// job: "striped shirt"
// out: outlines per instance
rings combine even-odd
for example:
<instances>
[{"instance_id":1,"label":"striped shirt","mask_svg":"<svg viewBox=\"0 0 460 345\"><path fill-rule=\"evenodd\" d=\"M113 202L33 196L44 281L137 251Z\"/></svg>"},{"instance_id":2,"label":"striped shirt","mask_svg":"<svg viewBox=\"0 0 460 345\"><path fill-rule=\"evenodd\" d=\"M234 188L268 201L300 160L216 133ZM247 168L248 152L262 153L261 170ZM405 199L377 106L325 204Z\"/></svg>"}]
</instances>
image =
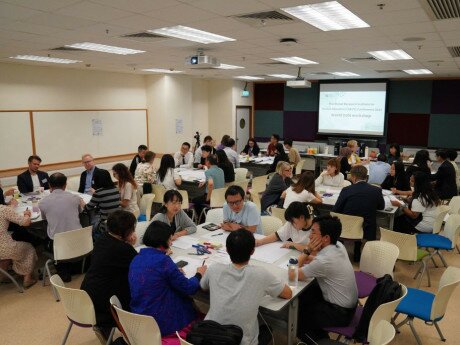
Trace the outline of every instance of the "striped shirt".
<instances>
[{"instance_id":1,"label":"striped shirt","mask_svg":"<svg viewBox=\"0 0 460 345\"><path fill-rule=\"evenodd\" d=\"M106 220L109 214L120 208L120 194L117 188L113 187L108 189L101 188L96 190L92 196L91 200L86 206L87 209L94 209L94 208L98 209L101 216L101 220Z\"/></svg>"}]
</instances>

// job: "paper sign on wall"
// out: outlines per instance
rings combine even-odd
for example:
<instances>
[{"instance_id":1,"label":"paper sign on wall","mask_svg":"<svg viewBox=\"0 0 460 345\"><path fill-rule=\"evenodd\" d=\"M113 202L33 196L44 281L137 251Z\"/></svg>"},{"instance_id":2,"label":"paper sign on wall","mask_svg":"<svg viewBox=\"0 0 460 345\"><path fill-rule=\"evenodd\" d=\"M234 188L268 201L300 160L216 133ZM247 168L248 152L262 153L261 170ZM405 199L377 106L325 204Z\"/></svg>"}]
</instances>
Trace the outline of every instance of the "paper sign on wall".
<instances>
[{"instance_id":1,"label":"paper sign on wall","mask_svg":"<svg viewBox=\"0 0 460 345\"><path fill-rule=\"evenodd\" d=\"M176 118L175 123L176 134L182 134L183 132L183 120L181 119L177 119Z\"/></svg>"},{"instance_id":2,"label":"paper sign on wall","mask_svg":"<svg viewBox=\"0 0 460 345\"><path fill-rule=\"evenodd\" d=\"M102 120L100 119L92 119L92 135L95 136L102 136L103 134L103 129Z\"/></svg>"}]
</instances>

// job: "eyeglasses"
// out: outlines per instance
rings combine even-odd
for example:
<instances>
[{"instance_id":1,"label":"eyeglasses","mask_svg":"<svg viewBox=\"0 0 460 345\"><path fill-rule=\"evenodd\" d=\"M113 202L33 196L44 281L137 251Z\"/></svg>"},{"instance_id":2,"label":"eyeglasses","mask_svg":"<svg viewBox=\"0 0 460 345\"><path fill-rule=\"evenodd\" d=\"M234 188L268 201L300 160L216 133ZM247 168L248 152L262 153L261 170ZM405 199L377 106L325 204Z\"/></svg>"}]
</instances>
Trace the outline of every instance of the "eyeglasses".
<instances>
[{"instance_id":1,"label":"eyeglasses","mask_svg":"<svg viewBox=\"0 0 460 345\"><path fill-rule=\"evenodd\" d=\"M243 199L242 199L235 201L231 202L227 202L228 205L233 206L239 206L243 201Z\"/></svg>"}]
</instances>

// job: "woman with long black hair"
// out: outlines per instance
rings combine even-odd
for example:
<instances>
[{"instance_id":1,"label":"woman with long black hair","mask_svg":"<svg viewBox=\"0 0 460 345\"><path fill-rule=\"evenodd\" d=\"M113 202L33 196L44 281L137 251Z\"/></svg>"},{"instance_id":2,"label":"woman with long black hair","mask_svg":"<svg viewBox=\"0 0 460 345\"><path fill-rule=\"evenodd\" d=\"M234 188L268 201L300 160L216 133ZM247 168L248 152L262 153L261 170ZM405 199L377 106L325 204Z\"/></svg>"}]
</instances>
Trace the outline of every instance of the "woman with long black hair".
<instances>
[{"instance_id":1,"label":"woman with long black hair","mask_svg":"<svg viewBox=\"0 0 460 345\"><path fill-rule=\"evenodd\" d=\"M157 176L156 183L164 186L166 190L175 189L180 185L182 181L179 175L174 172L175 162L173 156L169 154L163 155L161 160L160 167L157 172Z\"/></svg>"},{"instance_id":2,"label":"woman with long black hair","mask_svg":"<svg viewBox=\"0 0 460 345\"><path fill-rule=\"evenodd\" d=\"M409 179L405 172L404 164L399 161L395 161L391 164L390 173L381 184L382 189L386 189L390 190L395 194L401 194L401 192L406 192L411 190L410 185Z\"/></svg>"}]
</instances>

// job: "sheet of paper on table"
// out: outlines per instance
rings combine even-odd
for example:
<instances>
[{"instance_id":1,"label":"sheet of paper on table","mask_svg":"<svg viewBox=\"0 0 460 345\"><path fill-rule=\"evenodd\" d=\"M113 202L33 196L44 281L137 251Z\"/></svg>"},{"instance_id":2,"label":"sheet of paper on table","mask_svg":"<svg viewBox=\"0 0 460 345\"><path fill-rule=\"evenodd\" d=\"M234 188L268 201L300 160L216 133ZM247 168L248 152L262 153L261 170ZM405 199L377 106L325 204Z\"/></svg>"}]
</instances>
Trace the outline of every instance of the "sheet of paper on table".
<instances>
[{"instance_id":1,"label":"sheet of paper on table","mask_svg":"<svg viewBox=\"0 0 460 345\"><path fill-rule=\"evenodd\" d=\"M192 248L192 245L194 245L198 243L197 239L192 237L186 236L182 236L172 242L172 247L173 247L181 249L188 249Z\"/></svg>"},{"instance_id":2,"label":"sheet of paper on table","mask_svg":"<svg viewBox=\"0 0 460 345\"><path fill-rule=\"evenodd\" d=\"M196 274L197 270L198 267L202 266L203 262L204 259L199 259L191 258L187 256L177 256L179 257L175 257L173 261L176 263L180 261L186 261L188 264L182 268L187 278L191 278Z\"/></svg>"},{"instance_id":3,"label":"sheet of paper on table","mask_svg":"<svg viewBox=\"0 0 460 345\"><path fill-rule=\"evenodd\" d=\"M182 170L184 171L179 171L178 173L183 180L190 181L198 180L201 181L205 181L205 175L204 170Z\"/></svg>"},{"instance_id":4,"label":"sheet of paper on table","mask_svg":"<svg viewBox=\"0 0 460 345\"><path fill-rule=\"evenodd\" d=\"M278 241L273 243L263 245L256 248L254 253L251 258L252 259L267 263L273 263L278 260L286 254L290 253L290 249L285 248L281 248L282 243Z\"/></svg>"}]
</instances>

